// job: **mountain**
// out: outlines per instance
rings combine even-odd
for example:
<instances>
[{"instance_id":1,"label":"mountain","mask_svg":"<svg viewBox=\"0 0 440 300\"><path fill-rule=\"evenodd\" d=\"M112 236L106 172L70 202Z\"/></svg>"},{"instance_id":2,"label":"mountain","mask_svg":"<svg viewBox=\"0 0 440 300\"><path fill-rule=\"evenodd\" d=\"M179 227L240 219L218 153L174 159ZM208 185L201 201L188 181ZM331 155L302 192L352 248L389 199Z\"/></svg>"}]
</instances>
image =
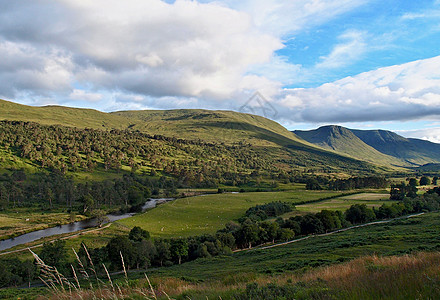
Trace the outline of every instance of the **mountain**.
<instances>
[{"instance_id":1,"label":"mountain","mask_svg":"<svg viewBox=\"0 0 440 300\"><path fill-rule=\"evenodd\" d=\"M350 156L354 158L361 159L378 164L385 165L389 164L395 166L405 167L418 166L430 163L436 163L440 162L440 144L418 139L405 138L391 131L379 130L358 130L350 129L339 126L330 125L321 127L315 130L303 131L300 130L292 131L298 136L309 142L326 149L330 149Z\"/></svg>"},{"instance_id":2,"label":"mountain","mask_svg":"<svg viewBox=\"0 0 440 300\"><path fill-rule=\"evenodd\" d=\"M121 139L121 134L111 129L123 130L128 132L146 134L152 137L157 135L167 137L206 143L224 144L228 147L250 147L255 154L255 160L259 157L267 164L280 169L290 170L295 169L320 170L349 173L354 172L368 173L377 168L373 165L316 146L300 138L279 124L266 118L249 114L227 111L216 111L193 109L140 111L124 111L109 113L105 113L94 110L57 106L35 107L22 105L0 100L0 120L17 121L30 121L45 125L58 125L80 129L90 128L106 131L116 139ZM170 159L165 152L160 155L166 160ZM205 146L200 146L200 153L204 153ZM147 166L152 165L148 160L142 163ZM147 143L144 137L141 143ZM98 166L102 163L97 159ZM175 147L170 144L165 147ZM106 135L105 139L112 139ZM111 143L110 140L104 143ZM50 129L41 129L46 131Z\"/></svg>"}]
</instances>

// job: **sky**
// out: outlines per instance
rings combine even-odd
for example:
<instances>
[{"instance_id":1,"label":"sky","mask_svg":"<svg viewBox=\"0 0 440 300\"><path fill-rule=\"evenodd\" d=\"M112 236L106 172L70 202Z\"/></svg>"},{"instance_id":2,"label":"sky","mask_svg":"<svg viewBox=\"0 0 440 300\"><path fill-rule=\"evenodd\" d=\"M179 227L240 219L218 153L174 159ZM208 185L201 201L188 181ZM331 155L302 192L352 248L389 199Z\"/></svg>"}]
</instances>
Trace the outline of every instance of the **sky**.
<instances>
[{"instance_id":1,"label":"sky","mask_svg":"<svg viewBox=\"0 0 440 300\"><path fill-rule=\"evenodd\" d=\"M404 136L440 142L440 0L240 0L199 1L123 0L96 0L92 1L66 0L24 0L18 1L0 0L0 98L27 105L60 105L96 109L107 112L118 110L196 108L231 110L257 113L279 122L289 129L310 129L329 124L336 124L351 128L392 130ZM251 98L257 91L261 97Z\"/></svg>"}]
</instances>

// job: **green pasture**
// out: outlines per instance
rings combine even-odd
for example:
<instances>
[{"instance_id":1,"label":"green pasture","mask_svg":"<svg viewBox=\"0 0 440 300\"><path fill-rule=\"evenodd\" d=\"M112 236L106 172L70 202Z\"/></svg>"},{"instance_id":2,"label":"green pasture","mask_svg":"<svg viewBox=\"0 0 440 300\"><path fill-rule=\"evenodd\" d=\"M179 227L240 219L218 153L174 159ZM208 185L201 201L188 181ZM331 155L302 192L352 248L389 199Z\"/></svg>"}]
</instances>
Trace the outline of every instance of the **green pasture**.
<instances>
[{"instance_id":1,"label":"green pasture","mask_svg":"<svg viewBox=\"0 0 440 300\"><path fill-rule=\"evenodd\" d=\"M161 205L158 207L145 213L129 218L118 221L119 223L131 228L135 226L139 226L148 231L154 236L168 237L177 236L185 236L198 235L208 233L213 233L222 228L227 222L240 218L248 208L259 204L263 204L275 201L288 202L293 204L304 201L316 200L341 194L341 192L329 191L315 191L293 190L294 191L275 192L231 193L205 195L178 199L172 202Z\"/></svg>"},{"instance_id":2,"label":"green pasture","mask_svg":"<svg viewBox=\"0 0 440 300\"><path fill-rule=\"evenodd\" d=\"M389 194L362 193L363 194L358 194L352 195L331 199L316 203L305 204L296 206L296 209L301 212L310 212L314 213L319 212L322 210L337 210L344 211L353 205L358 204L366 204L369 208L376 207L380 207L383 203L391 204L399 201L389 201ZM282 216L287 218L287 214Z\"/></svg>"}]
</instances>

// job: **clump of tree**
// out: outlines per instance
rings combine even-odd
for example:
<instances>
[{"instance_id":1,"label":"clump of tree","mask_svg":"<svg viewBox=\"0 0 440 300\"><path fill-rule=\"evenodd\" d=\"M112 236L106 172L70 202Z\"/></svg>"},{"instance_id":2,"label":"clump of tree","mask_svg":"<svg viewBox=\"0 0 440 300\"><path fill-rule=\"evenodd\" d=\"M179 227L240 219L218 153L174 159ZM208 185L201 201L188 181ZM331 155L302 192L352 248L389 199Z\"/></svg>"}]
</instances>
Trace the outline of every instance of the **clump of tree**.
<instances>
[{"instance_id":1,"label":"clump of tree","mask_svg":"<svg viewBox=\"0 0 440 300\"><path fill-rule=\"evenodd\" d=\"M285 213L292 211L295 207L289 203L285 203L278 201L273 202L261 205L257 205L248 209L245 214L244 218L249 218L257 221L261 221L266 219L270 217L276 217Z\"/></svg>"},{"instance_id":2,"label":"clump of tree","mask_svg":"<svg viewBox=\"0 0 440 300\"><path fill-rule=\"evenodd\" d=\"M417 183L414 183L416 182L410 180L409 184L405 185L404 183L399 184L391 185L390 194L390 200L402 200L406 197L413 198L417 197L417 191L418 191L417 187Z\"/></svg>"},{"instance_id":3,"label":"clump of tree","mask_svg":"<svg viewBox=\"0 0 440 300\"><path fill-rule=\"evenodd\" d=\"M358 189L371 188L378 189L385 188L389 186L389 181L383 177L375 176L371 176L367 177L354 177L346 179L337 179L329 181L329 190L349 190Z\"/></svg>"}]
</instances>

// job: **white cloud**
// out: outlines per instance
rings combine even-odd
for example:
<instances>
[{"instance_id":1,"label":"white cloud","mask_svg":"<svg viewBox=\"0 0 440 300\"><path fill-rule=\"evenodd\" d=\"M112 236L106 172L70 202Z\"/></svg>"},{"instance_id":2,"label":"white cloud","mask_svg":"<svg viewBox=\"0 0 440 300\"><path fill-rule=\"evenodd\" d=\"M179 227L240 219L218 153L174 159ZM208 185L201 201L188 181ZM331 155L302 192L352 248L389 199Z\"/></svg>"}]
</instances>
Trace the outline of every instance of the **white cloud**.
<instances>
[{"instance_id":1,"label":"white cloud","mask_svg":"<svg viewBox=\"0 0 440 300\"><path fill-rule=\"evenodd\" d=\"M440 56L437 57L379 69L325 84L317 88L303 89L286 89L277 102L284 118L299 122L343 122L366 121L411 120L425 118L437 119L440 114ZM299 107L295 103L299 103L298 98L304 104ZM295 99L292 105L290 99ZM287 109L293 106L295 109Z\"/></svg>"},{"instance_id":2,"label":"white cloud","mask_svg":"<svg viewBox=\"0 0 440 300\"><path fill-rule=\"evenodd\" d=\"M24 43L16 43L0 40L0 92L5 96L12 97L17 93L39 94L45 96L51 93L62 90L69 89L72 81L71 71L74 67L70 56L63 51L53 47L46 47L42 49L37 49L31 45Z\"/></svg>"},{"instance_id":3,"label":"white cloud","mask_svg":"<svg viewBox=\"0 0 440 300\"><path fill-rule=\"evenodd\" d=\"M315 66L319 69L324 68L324 69L331 68L338 68L350 64L354 61L358 60L365 53L367 46L365 39L366 33L354 30L347 31L339 36L339 38L342 42L334 46L334 47L329 55L321 57L322 61Z\"/></svg>"},{"instance_id":4,"label":"white cloud","mask_svg":"<svg viewBox=\"0 0 440 300\"><path fill-rule=\"evenodd\" d=\"M92 102L96 102L102 100L103 96L102 94L96 93L92 93L86 92L83 90L78 89L74 89L72 93L69 96L70 99L79 100L83 100Z\"/></svg>"},{"instance_id":5,"label":"white cloud","mask_svg":"<svg viewBox=\"0 0 440 300\"><path fill-rule=\"evenodd\" d=\"M416 130L395 131L399 134L400 134L405 137L410 138L415 138L427 140L436 143L440 143L440 127L436 127L432 128L428 128Z\"/></svg>"},{"instance_id":6,"label":"white cloud","mask_svg":"<svg viewBox=\"0 0 440 300\"><path fill-rule=\"evenodd\" d=\"M322 24L336 17L354 9L370 1L371 0L321 0L299 1L271 0L244 0L240 1L232 0L227 0L222 2L230 6L239 10L244 11L251 15L256 26L262 30L278 36L286 36L304 29L305 28L310 28L317 25Z\"/></svg>"}]
</instances>

